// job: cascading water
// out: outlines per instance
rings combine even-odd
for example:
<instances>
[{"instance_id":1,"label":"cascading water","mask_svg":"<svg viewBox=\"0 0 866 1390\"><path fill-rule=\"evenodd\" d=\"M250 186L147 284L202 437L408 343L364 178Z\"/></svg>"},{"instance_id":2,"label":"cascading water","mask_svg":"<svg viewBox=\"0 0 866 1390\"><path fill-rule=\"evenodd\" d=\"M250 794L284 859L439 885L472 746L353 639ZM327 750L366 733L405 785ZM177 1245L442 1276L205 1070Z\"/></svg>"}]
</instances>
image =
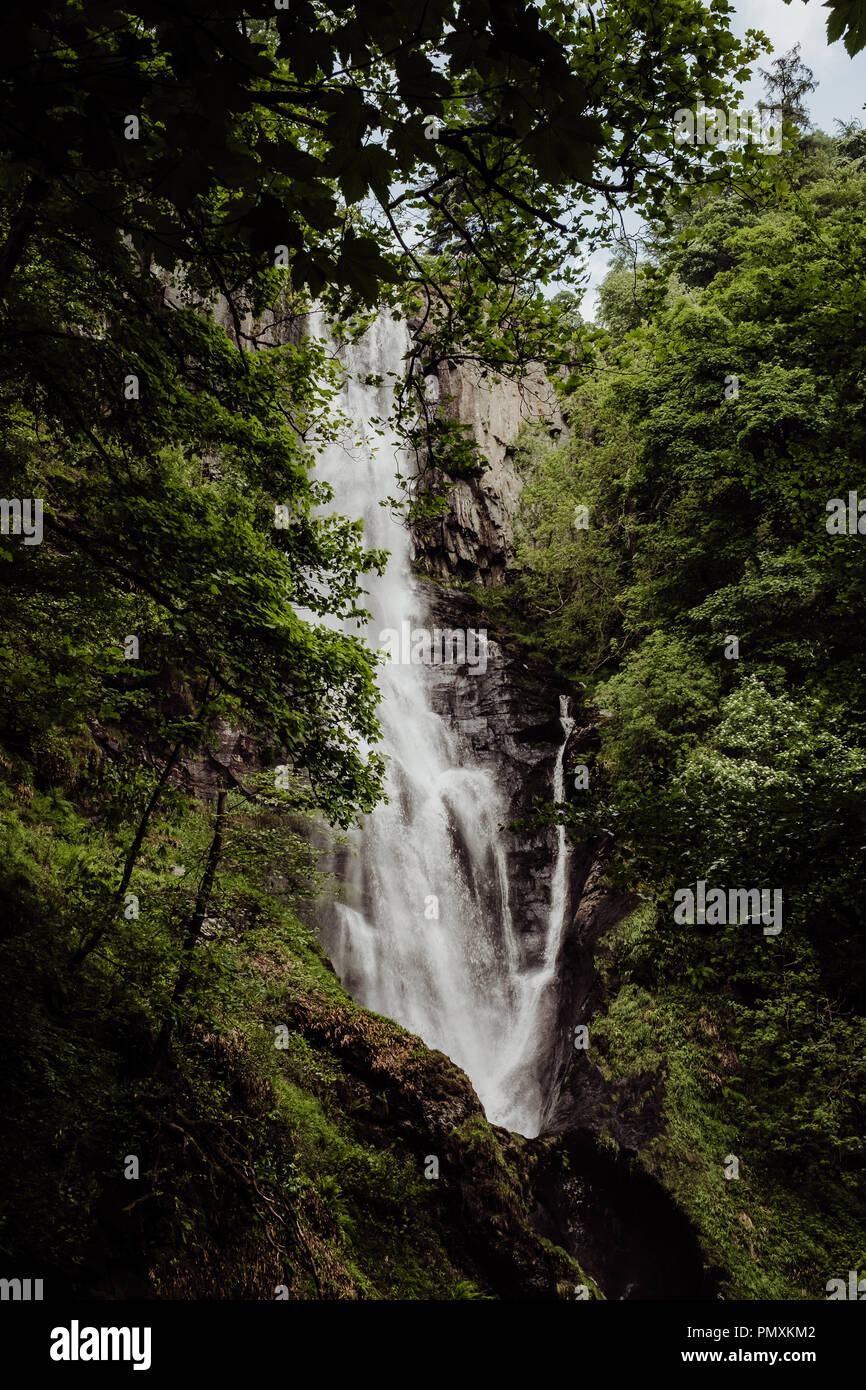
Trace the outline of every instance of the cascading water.
<instances>
[{"instance_id":1,"label":"cascading water","mask_svg":"<svg viewBox=\"0 0 866 1390\"><path fill-rule=\"evenodd\" d=\"M470 1076L490 1120L530 1136L538 1132L546 1097L536 1061L548 1027L552 1027L554 973L566 915L566 840L560 828L545 951L533 969L523 965L513 922L501 827L508 814L504 798L489 770L460 765L455 733L431 707L428 667L389 661L381 671L383 750L388 760L387 803L376 808L354 835L343 900L334 904L322 929L322 940L346 989L364 1006L393 1018L451 1057ZM410 574L411 542L404 523L379 502L392 492L400 446L395 435L377 436L373 419L386 419L392 404L391 387L366 385L368 376L401 375L408 339L406 327L383 312L358 344L333 346L347 374L339 404L362 448L334 443L323 456L316 472L333 486L335 511L363 521L366 546L391 552L385 574L370 577L366 604L373 618L367 629L351 628L377 647L382 631L424 627L427 617L425 598ZM562 707L563 743L557 758L553 792L562 801L564 749L571 721Z\"/></svg>"},{"instance_id":2,"label":"cascading water","mask_svg":"<svg viewBox=\"0 0 866 1390\"><path fill-rule=\"evenodd\" d=\"M566 919L567 905L567 881L568 849L565 825L559 825L557 831L557 854L552 886L551 907L548 937L545 955L545 966L554 971ZM565 790L564 756L567 744L575 722L570 716L570 703L568 697L563 695L560 699L560 723L563 730L563 739L558 749L553 778L553 802L560 805L564 800Z\"/></svg>"}]
</instances>

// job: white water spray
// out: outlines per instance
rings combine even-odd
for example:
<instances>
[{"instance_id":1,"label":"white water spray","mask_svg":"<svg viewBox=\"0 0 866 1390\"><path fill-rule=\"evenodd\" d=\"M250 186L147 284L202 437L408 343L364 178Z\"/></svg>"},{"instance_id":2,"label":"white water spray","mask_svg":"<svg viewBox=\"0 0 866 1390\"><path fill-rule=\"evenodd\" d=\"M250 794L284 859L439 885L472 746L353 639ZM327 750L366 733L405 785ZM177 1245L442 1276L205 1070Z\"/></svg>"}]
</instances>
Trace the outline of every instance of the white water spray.
<instances>
[{"instance_id":1,"label":"white water spray","mask_svg":"<svg viewBox=\"0 0 866 1390\"><path fill-rule=\"evenodd\" d=\"M431 706L427 667L389 662L382 669L379 714L388 766L386 785L388 804L378 806L354 836L343 901L335 904L322 931L323 942L345 987L362 1005L396 1020L453 1059L468 1074L491 1121L528 1135L537 1134L546 1097L536 1063L553 1019L553 983L567 909L567 849L565 831L560 828L546 945L540 965L523 967L512 915L501 828L507 816L506 801L489 770L460 765L456 736ZM407 527L379 502L393 491L397 464L410 468L395 435L376 436L372 417L387 418L393 401L391 387L365 385L368 375L401 374L408 341L406 327L383 312L359 343L336 348L347 375L339 407L352 422L352 441L329 447L315 471L333 486L335 511L364 521L365 545L391 552L385 574L367 577L371 624L360 633L374 649L382 629L426 624L426 604L410 570L411 548ZM564 740L557 757L552 794L563 800L565 744L572 722L562 706Z\"/></svg>"}]
</instances>

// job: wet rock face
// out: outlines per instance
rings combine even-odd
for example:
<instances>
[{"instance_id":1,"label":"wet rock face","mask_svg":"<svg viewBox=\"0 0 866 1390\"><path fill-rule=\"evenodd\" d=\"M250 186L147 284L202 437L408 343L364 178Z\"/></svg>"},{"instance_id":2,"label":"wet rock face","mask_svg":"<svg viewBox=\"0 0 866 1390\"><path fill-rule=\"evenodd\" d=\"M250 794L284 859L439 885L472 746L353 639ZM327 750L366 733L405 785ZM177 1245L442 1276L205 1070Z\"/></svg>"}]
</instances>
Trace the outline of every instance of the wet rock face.
<instances>
[{"instance_id":1,"label":"wet rock face","mask_svg":"<svg viewBox=\"0 0 866 1390\"><path fill-rule=\"evenodd\" d=\"M565 755L565 797L579 796L568 773L596 736L579 704L579 694L563 683L546 663L490 633L486 670L449 666L426 668L432 708L443 717L456 737L460 762L490 770L504 795L507 825L531 815L536 801L551 804L554 765L565 734L560 719L560 695L569 695L576 722ZM658 1131L658 1117L646 1111L637 1124L647 1135L619 1122L621 1103L584 1052L574 1050L574 1025L589 1022L600 1003L600 984L593 957L598 939L632 909L632 901L605 881L606 846L595 840L571 846L568 860L566 922L553 985L556 995L551 1032L539 1057L539 1081L547 1097L542 1133L553 1134L583 1126L597 1131L604 1122L626 1146ZM523 828L515 832L502 828L513 924L519 934L524 969L539 967L548 930L558 835L554 828ZM426 608L425 621L442 628L484 628L484 618L475 600L462 591L419 582L419 608Z\"/></svg>"},{"instance_id":2,"label":"wet rock face","mask_svg":"<svg viewBox=\"0 0 866 1390\"><path fill-rule=\"evenodd\" d=\"M433 468L428 475L431 490L447 492L448 514L415 533L416 559L420 569L442 578L453 578L489 586L502 584L512 552L512 523L523 484L514 461L514 446L524 421L543 420L554 436L565 428L553 388L540 367L532 367L520 382L498 377L476 366L444 361L437 366L438 396L444 416L470 427L485 464L479 477L450 480Z\"/></svg>"},{"instance_id":3,"label":"wet rock face","mask_svg":"<svg viewBox=\"0 0 866 1390\"><path fill-rule=\"evenodd\" d=\"M243 787L246 779L260 774L264 769L263 753L265 741L261 736L252 735L245 731L231 728L221 717L213 725L218 742L216 749L203 749L198 755L185 758L181 763L173 780L181 785L187 793L197 799L210 802L215 799L219 790L234 784Z\"/></svg>"},{"instance_id":4,"label":"wet rock face","mask_svg":"<svg viewBox=\"0 0 866 1390\"><path fill-rule=\"evenodd\" d=\"M500 1299L556 1301L569 1298L572 1287L585 1276L565 1251L547 1244L529 1218L532 1201L527 1141L486 1125L481 1105L466 1076L443 1054L418 1047L418 1040L384 1019L343 1007L314 994L291 1000L293 1024L319 1050L325 1048L341 1068L335 1090L357 1136L372 1149L412 1153L420 1173L430 1155L438 1159L438 1175L427 1198L436 1213L438 1228L457 1266Z\"/></svg>"},{"instance_id":5,"label":"wet rock face","mask_svg":"<svg viewBox=\"0 0 866 1390\"><path fill-rule=\"evenodd\" d=\"M470 427L486 465L479 477L453 481L431 470L430 486L448 493L447 515L412 533L417 571L491 587L502 583L512 554L512 524L523 484L514 462L513 447L524 421L541 419L557 435L564 427L553 388L540 367L533 367L520 382L498 377L476 366L444 361L437 366L438 396L444 415ZM511 822L529 814L537 797L549 801L554 763L563 737L558 697L569 692L544 663L527 659L517 646L490 639L486 672L450 667L430 668L431 704L456 734L463 764L488 768L501 786ZM556 831L540 830L512 834L503 829L513 916L519 929L527 966L537 965L550 910L552 873L556 854ZM462 591L421 582L421 601L429 609L429 624L447 628L485 627L478 605Z\"/></svg>"},{"instance_id":6,"label":"wet rock face","mask_svg":"<svg viewBox=\"0 0 866 1390\"><path fill-rule=\"evenodd\" d=\"M614 1156L600 1148L592 1135L584 1131L561 1135L555 1139L524 1141L536 1160L533 1171L531 1221L537 1231L574 1256L579 1250L581 1266L603 1291L607 1300L703 1300L717 1298L720 1272L707 1267L693 1228L667 1192L628 1155Z\"/></svg>"},{"instance_id":7,"label":"wet rock face","mask_svg":"<svg viewBox=\"0 0 866 1390\"><path fill-rule=\"evenodd\" d=\"M456 738L462 765L486 768L494 775L507 807L507 823L528 815L536 797L549 801L553 768L563 733L559 720L559 696L566 691L544 663L527 659L519 650L489 637L486 670L473 672L471 666L431 666L427 671L433 711L445 719ZM537 964L550 910L552 872L557 851L555 830L535 830L513 834L503 827L502 836L505 849L512 911L528 966ZM422 584L431 624L444 628L484 628L484 619L474 601L463 592Z\"/></svg>"}]
</instances>

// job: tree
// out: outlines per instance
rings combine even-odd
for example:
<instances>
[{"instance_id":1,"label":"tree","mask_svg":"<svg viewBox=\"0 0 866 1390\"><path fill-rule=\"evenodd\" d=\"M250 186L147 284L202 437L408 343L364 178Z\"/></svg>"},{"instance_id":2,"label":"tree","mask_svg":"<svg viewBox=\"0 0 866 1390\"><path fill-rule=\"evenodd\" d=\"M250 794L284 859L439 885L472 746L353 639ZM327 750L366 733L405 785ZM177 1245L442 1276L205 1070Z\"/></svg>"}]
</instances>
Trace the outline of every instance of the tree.
<instances>
[{"instance_id":1,"label":"tree","mask_svg":"<svg viewBox=\"0 0 866 1390\"><path fill-rule=\"evenodd\" d=\"M0 692L8 753L42 780L52 777L54 748L86 731L97 749L123 769L112 805L132 828L119 847L123 866L105 890L109 904L122 896L159 801L183 758L211 747L219 721L251 731L274 762L292 768L283 800L343 824L375 803L382 765L375 753L375 660L361 643L300 615L360 616L363 576L383 560L365 552L359 527L320 512L328 492L309 477L316 450L334 433L329 404L334 378L322 346L304 336L311 295L345 318L390 296L419 305L417 353L480 355L513 370L537 352L552 317L533 289L590 232L585 199L599 192L612 207L631 197L652 207L697 158L669 140L664 120L681 103L724 93L754 49L730 38L727 13L693 0L611 5L601 18L556 1L542 11L520 0L338 1L325 10L304 0L278 10L265 0L136 0L131 7L50 0L15 15L0 60L0 358L4 430L0 485L7 497L42 499L45 543L30 549L3 535L6 660ZM465 229L466 256L456 276L423 246L445 221ZM430 116L442 121L437 140L428 139Z\"/></svg>"},{"instance_id":2,"label":"tree","mask_svg":"<svg viewBox=\"0 0 866 1390\"><path fill-rule=\"evenodd\" d=\"M809 113L805 103L806 94L817 89L813 71L801 60L799 43L786 53L773 61L770 70L761 68L761 72L768 99L766 103L760 103L761 109L774 108L781 110L783 120L790 122L807 131L811 125Z\"/></svg>"},{"instance_id":3,"label":"tree","mask_svg":"<svg viewBox=\"0 0 866 1390\"><path fill-rule=\"evenodd\" d=\"M419 273L425 228L441 240L443 225L466 245L482 281L504 284L513 301L519 274L536 284L562 265L597 223L591 196L599 193L612 211L628 201L655 209L700 156L675 145L667 125L678 107L725 96L757 50L728 34L729 7L684 0L609 5L602 16L553 0L541 11L524 0L444 0L440 3L337 3L325 10L301 0L275 12L270 3L144 0L129 11L100 0L94 5L46 4L11 23L0 80L0 119L5 136L8 219L0 253L0 288L35 239L74 234L98 248L125 232L146 267L183 268L185 282L205 295L217 289L229 302L235 340L245 342L241 299L254 294L254 272L273 265L277 247L294 287L327 297L332 307L353 293L373 305L383 290ZM526 326L518 312L502 315L504 297L490 323L501 323L500 341L514 353ZM459 307L442 282L433 275L439 301Z\"/></svg>"},{"instance_id":4,"label":"tree","mask_svg":"<svg viewBox=\"0 0 866 1390\"><path fill-rule=\"evenodd\" d=\"M610 336L613 342L619 342L631 329L638 328L649 310L645 290L645 267L641 266L627 254L619 254L613 260L607 274L599 287L599 301L598 318L600 323Z\"/></svg>"},{"instance_id":5,"label":"tree","mask_svg":"<svg viewBox=\"0 0 866 1390\"><path fill-rule=\"evenodd\" d=\"M570 435L556 445L528 436L508 616L511 624L585 691L580 740L570 756L590 773L556 813L581 847L605 845L609 875L639 906L606 937L598 961L606 986L591 1024L597 1066L613 1087L623 1131L643 1110L654 1077L664 1122L652 1146L659 1172L727 1262L739 1245L741 1226L722 1235L716 1221L720 1153L749 1153L749 1180L761 1193L748 1221L768 1223L743 1264L763 1267L754 1296L764 1297L772 1279L785 1297L822 1286L826 1257L815 1232L841 1231L840 1251L857 1238L863 1201L866 1005L866 913L862 888L866 751L863 539L855 524L830 532L827 517L862 497L862 460L866 446L866 350L862 264L866 248L866 182L855 129L808 140L781 156L776 188L745 200L736 191L680 203L674 231L654 228L641 285L658 289L606 344L562 403ZM700 884L726 910L683 923L672 909ZM605 313L614 328L622 272L613 271ZM588 506L588 533L569 526L575 501ZM751 891L748 919L729 903L737 888ZM751 915L766 893L773 912L768 922ZM569 1082L574 1095L584 1079L575 1067Z\"/></svg>"},{"instance_id":6,"label":"tree","mask_svg":"<svg viewBox=\"0 0 866 1390\"><path fill-rule=\"evenodd\" d=\"M518 570L511 585L532 638L566 672L588 683L602 711L598 764L610 778L595 819L604 827L615 826L650 878L673 856L682 883L722 855L722 841L731 839L729 816L743 821L743 849L760 844L763 863L776 845L777 876L800 838L802 862L786 878L832 887L832 915L811 903L807 929L821 938L828 966L860 1002L866 989L863 959L848 943L863 927L856 893L838 893L857 857L862 810L833 789L813 812L791 792L784 828L773 819L769 802L781 787L783 756L772 759L766 790L761 838L734 803L733 770L699 747L713 742L724 710L741 712L744 761L755 752L760 699L733 698L746 680L758 683L780 729L790 708L808 711L808 722L785 736L789 743L813 740L813 766L800 768L818 786L823 744L815 732L818 717L849 745L853 766L866 743L862 703L864 643L856 618L866 600L857 536L828 533L828 501L855 491L866 434L862 395L866 361L861 288L866 181L843 136L828 166L826 150L796 155L796 196L780 207L776 197L745 207L729 196L697 202L677 238L657 238L655 272L662 284L688 279L688 289L645 305L642 325L599 353L593 372L564 401L572 429L566 444L525 449L527 479L516 524ZM696 780L668 818L666 795L687 759L705 771L722 769L712 790L699 798ZM701 859L689 849L700 799L716 838ZM586 535L569 526L575 502L586 503L592 523ZM725 784L732 803L729 813L717 805Z\"/></svg>"}]
</instances>

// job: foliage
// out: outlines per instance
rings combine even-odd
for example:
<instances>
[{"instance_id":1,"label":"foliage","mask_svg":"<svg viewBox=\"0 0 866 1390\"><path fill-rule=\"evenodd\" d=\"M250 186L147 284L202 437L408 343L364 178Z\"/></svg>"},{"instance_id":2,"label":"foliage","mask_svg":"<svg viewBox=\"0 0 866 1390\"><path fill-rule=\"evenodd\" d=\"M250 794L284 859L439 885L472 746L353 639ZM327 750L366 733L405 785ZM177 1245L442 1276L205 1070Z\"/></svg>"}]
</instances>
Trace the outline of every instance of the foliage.
<instances>
[{"instance_id":1,"label":"foliage","mask_svg":"<svg viewBox=\"0 0 866 1390\"><path fill-rule=\"evenodd\" d=\"M471 474L478 463L462 432L426 403L424 381L444 359L516 374L534 357L557 369L568 397L571 442L554 451L528 439L514 598L537 642L610 702L583 821L619 838L622 874L654 903L658 933L634 946L634 991L610 1011L609 1041L627 1033L631 1064L650 1067L709 995L722 1000L742 1070L706 1123L728 1125L736 1103L742 1139L792 1191L802 1162L842 1193L832 1215L842 1223L860 1165L856 1011L863 993L862 916L853 866L862 843L862 570L850 540L821 530L823 501L855 486L863 445L862 143L857 129L778 156L676 144L670 128L677 108L731 102L766 40L731 36L729 0L611 0L602 13L561 0L380 0L271 2L51 0L19 10L6 25L0 75L0 492L44 505L42 544L0 538L2 853L4 1012L4 1251L81 1293L259 1297L284 1281L294 1297L481 1297L476 1252L453 1256L454 1226L420 1186L410 1149L381 1142L353 1063L343 1066L312 1025L279 1054L270 1041L288 1012L322 1011L324 1037L376 1026L394 1054L415 1045L349 1003L300 914L321 886L310 841L370 810L381 792L374 657L338 623L364 617L364 581L386 558L366 550L360 526L332 515L311 467L341 426L332 404L339 371L310 328L314 301L351 338L383 301L410 314L414 337L400 400L410 439L435 470ZM724 865L732 876L785 865L797 846L791 911L782 942L732 952L730 936L676 932L663 908L672 884ZM601 332L583 323L568 290L548 300L550 281L579 282L578 254L598 246L625 205L653 221L653 263L617 269L603 291ZM454 1138L520 1232L527 1231L520 1181L479 1115ZM682 1066L668 1105L704 1136L704 1096ZM219 756L227 731L244 733L256 771L241 775ZM829 34L860 44L859 10L834 5ZM653 1050L643 1032L645 999L671 1023ZM148 1187L131 1198L121 1171L139 1153ZM720 657L727 631L742 640L742 669Z\"/></svg>"},{"instance_id":2,"label":"foliage","mask_svg":"<svg viewBox=\"0 0 866 1390\"><path fill-rule=\"evenodd\" d=\"M346 1029L366 1015L345 996L310 929L297 915L322 886L308 838L289 832L284 817L262 815L240 796L231 797L225 845L190 988L177 1003L171 1064L162 1066L153 1049L179 968L178 925L189 916L211 833L206 809L194 805L159 818L135 879L142 911L85 960L71 989L66 961L52 949L62 931L81 932L90 910L89 885L114 857L110 837L59 794L12 795L4 786L0 894L19 908L0 947L0 971L17 1004L0 1021L4 1061L2 1091L0 1245L8 1265L36 1270L54 1296L272 1299L281 1285L295 1298L440 1299L494 1297L436 1199L410 1142L361 1116L356 1066L303 1032L294 1001L322 1000ZM433 1085L437 1062L414 1038L405 1040L421 1077ZM496 1141L479 1113L466 1140L490 1149ZM383 1040L398 1051L403 1045L402 1029L382 1021ZM275 1023L288 1027L284 1047L275 1047ZM130 1155L139 1158L138 1176L124 1177ZM513 1206L521 1194L516 1182L506 1195Z\"/></svg>"},{"instance_id":3,"label":"foliage","mask_svg":"<svg viewBox=\"0 0 866 1390\"><path fill-rule=\"evenodd\" d=\"M629 323L621 262L615 262L600 302L607 332L581 382L564 392L571 437L554 447L528 434L523 453L526 476L510 592L513 623L568 676L582 684L599 732L588 791L575 792L560 813L576 835L602 835L611 848L611 873L645 903L638 918L611 939L606 1003L592 1025L601 1067L613 1086L663 1089L664 1129L644 1155L697 1218L714 1259L727 1264L737 1296L815 1297L834 1270L854 1265L864 1166L866 943L862 873L866 825L862 536L828 533L828 501L862 492L866 347L862 274L866 178L853 131L818 137L786 156L781 198L697 197L650 237L651 259L637 268L648 295ZM674 891L701 881L708 886L778 887L783 893L782 932L769 938L756 925L680 925L673 920ZM747 1181L716 1190L728 1152L741 1155ZM578 501L589 509L587 532L570 524Z\"/></svg>"}]
</instances>

